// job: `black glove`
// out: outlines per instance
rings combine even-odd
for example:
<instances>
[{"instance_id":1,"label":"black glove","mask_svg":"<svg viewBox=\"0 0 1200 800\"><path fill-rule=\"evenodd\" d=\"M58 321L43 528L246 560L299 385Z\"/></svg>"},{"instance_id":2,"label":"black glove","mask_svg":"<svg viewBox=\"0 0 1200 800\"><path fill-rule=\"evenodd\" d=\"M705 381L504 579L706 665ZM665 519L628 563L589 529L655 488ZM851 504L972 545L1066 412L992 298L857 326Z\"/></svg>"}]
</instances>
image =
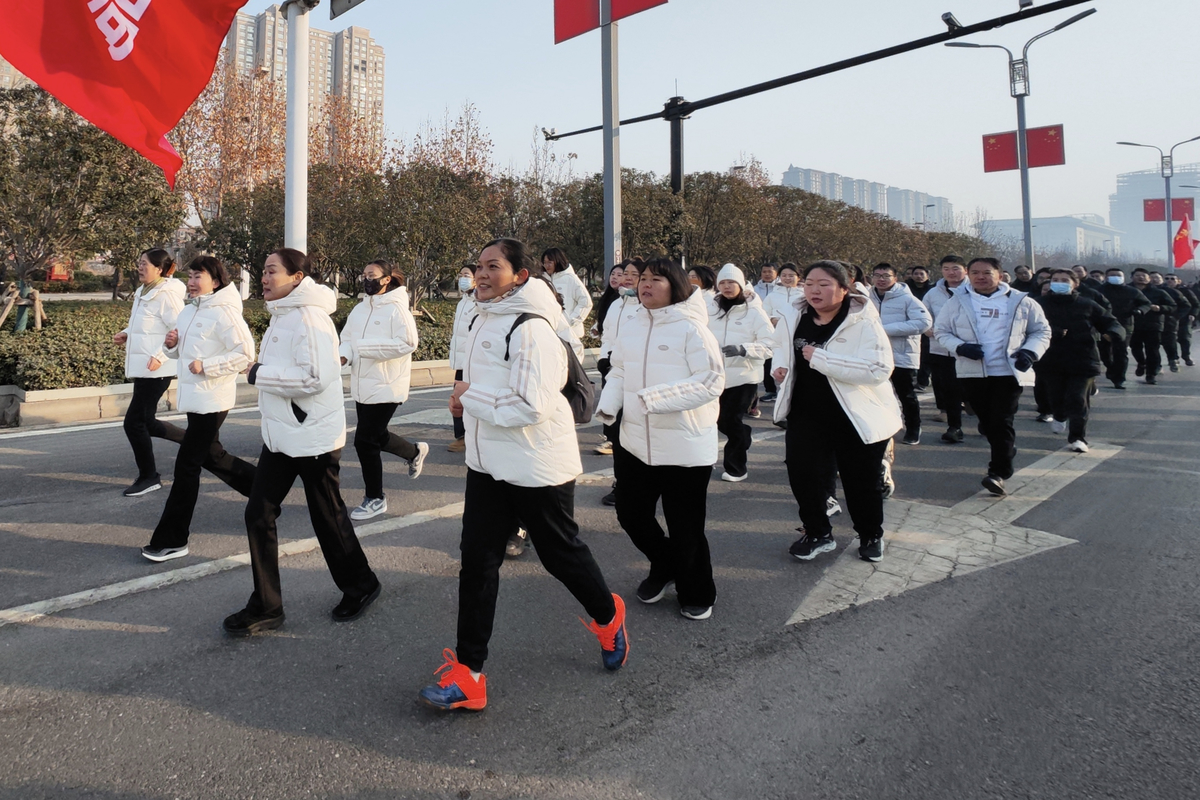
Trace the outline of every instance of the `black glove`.
<instances>
[{"instance_id":1,"label":"black glove","mask_svg":"<svg viewBox=\"0 0 1200 800\"><path fill-rule=\"evenodd\" d=\"M723 355L727 357L733 357L737 356L744 357L748 354L745 347L740 345L727 345L722 348Z\"/></svg>"},{"instance_id":2,"label":"black glove","mask_svg":"<svg viewBox=\"0 0 1200 800\"><path fill-rule=\"evenodd\" d=\"M1023 372L1028 371L1038 359L1036 355L1030 351L1022 349L1018 351L1014 357L1014 365L1017 370Z\"/></svg>"},{"instance_id":3,"label":"black glove","mask_svg":"<svg viewBox=\"0 0 1200 800\"><path fill-rule=\"evenodd\" d=\"M956 350L957 355L974 360L984 360L984 351L981 345L976 343L965 343L958 346Z\"/></svg>"},{"instance_id":4,"label":"black glove","mask_svg":"<svg viewBox=\"0 0 1200 800\"><path fill-rule=\"evenodd\" d=\"M597 360L597 368L601 375L607 375L607 373L611 371L611 363L609 358L601 358Z\"/></svg>"}]
</instances>

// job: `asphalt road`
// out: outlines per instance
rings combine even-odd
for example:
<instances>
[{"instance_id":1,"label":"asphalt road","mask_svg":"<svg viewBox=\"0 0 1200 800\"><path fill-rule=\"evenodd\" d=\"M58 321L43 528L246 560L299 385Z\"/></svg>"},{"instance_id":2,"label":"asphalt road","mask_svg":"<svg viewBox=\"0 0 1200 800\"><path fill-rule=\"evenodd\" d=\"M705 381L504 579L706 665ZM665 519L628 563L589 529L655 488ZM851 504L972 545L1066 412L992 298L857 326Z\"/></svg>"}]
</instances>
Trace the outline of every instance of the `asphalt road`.
<instances>
[{"instance_id":1,"label":"asphalt road","mask_svg":"<svg viewBox=\"0 0 1200 800\"><path fill-rule=\"evenodd\" d=\"M454 516L376 533L363 541L385 593L361 620L339 626L327 614L339 597L316 551L282 561L287 625L274 634L238 642L220 633L220 619L242 606L251 589L249 570L238 568L0 628L0 798L805 798L1194 798L1200 795L1200 679L1196 675L1200 606L1193 540L1200 503L1200 369L1186 370L1153 386L1101 392L1090 437L1125 448L1028 511L1017 523L1079 542L789 627L785 622L833 564L833 554L806 565L788 559L796 521L777 436L755 443L748 482L710 485L709 527L719 595L713 618L699 623L680 618L674 599L642 607L632 595L647 566L599 501L608 484L596 478L577 489L577 517L612 587L629 599L630 660L619 674L605 673L571 596L542 570L533 551L505 565L489 672L489 708L479 715L439 716L414 700L454 641L458 523ZM129 501L119 491L133 479L132 458L119 425L0 436L0 609L8 609L233 556L246 550L241 498L210 478L202 485L188 558L154 566L139 557L166 499L165 491ZM422 415L397 429L434 447L423 477L410 482L401 462L384 462L391 521L462 501L463 457L444 451L451 435L440 414L446 391L416 395L397 415ZM922 446L897 448L897 498L948 507L975 495L987 455L978 435L957 448L936 442L940 427L930 422ZM1019 422L1019 469L1066 444L1033 419L1028 395ZM231 415L221 437L230 450L250 457L262 447L255 412ZM280 521L285 540L313 535L297 489ZM343 494L352 506L361 499L361 475L350 447L343 461ZM611 460L591 454L594 428L581 432L585 472L611 468ZM173 446L159 443L160 472L170 474ZM848 519L836 518L838 542L853 545ZM755 421L756 434L776 433L767 421Z\"/></svg>"}]
</instances>

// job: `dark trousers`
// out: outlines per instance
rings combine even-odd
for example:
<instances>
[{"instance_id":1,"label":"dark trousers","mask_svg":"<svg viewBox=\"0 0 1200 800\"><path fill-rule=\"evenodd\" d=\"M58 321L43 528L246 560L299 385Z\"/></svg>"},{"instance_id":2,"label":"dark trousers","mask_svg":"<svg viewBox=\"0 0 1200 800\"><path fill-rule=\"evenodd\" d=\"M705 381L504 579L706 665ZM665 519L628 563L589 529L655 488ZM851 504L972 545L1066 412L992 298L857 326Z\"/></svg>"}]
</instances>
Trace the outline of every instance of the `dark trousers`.
<instances>
[{"instance_id":1,"label":"dark trousers","mask_svg":"<svg viewBox=\"0 0 1200 800\"><path fill-rule=\"evenodd\" d=\"M1050 395L1046 382L1042 375L1042 371L1035 371L1034 397L1037 415L1053 415L1053 410Z\"/></svg>"},{"instance_id":2,"label":"dark trousers","mask_svg":"<svg viewBox=\"0 0 1200 800\"><path fill-rule=\"evenodd\" d=\"M1128 352L1126 340L1110 341L1102 338L1098 345L1102 361L1105 366L1105 377L1116 385L1125 383L1128 367Z\"/></svg>"},{"instance_id":3,"label":"dark trousers","mask_svg":"<svg viewBox=\"0 0 1200 800\"><path fill-rule=\"evenodd\" d=\"M938 407L947 413L948 428L961 429L963 408L961 386L956 374L956 362L955 357L931 354L928 359L930 365L931 379Z\"/></svg>"},{"instance_id":4,"label":"dark trousers","mask_svg":"<svg viewBox=\"0 0 1200 800\"><path fill-rule=\"evenodd\" d=\"M1068 422L1068 441L1072 442L1082 440L1086 442L1086 429L1089 411L1091 387L1094 379L1086 376L1065 375L1051 371L1042 371L1038 379L1046 385L1055 421Z\"/></svg>"},{"instance_id":5,"label":"dark trousers","mask_svg":"<svg viewBox=\"0 0 1200 800\"><path fill-rule=\"evenodd\" d=\"M917 396L915 383L917 370L912 368L897 368L893 369L890 380L901 406L906 432L911 435L919 433L921 429L920 408Z\"/></svg>"},{"instance_id":6,"label":"dark trousers","mask_svg":"<svg viewBox=\"0 0 1200 800\"><path fill-rule=\"evenodd\" d=\"M769 358L764 361L764 374L763 383L766 393L777 393L777 385L771 374L772 370L772 359Z\"/></svg>"},{"instance_id":7,"label":"dark trousers","mask_svg":"<svg viewBox=\"0 0 1200 800\"><path fill-rule=\"evenodd\" d=\"M191 522L198 496L201 469L206 468L232 488L245 496L249 496L254 480L255 470L254 466L227 453L219 441L218 434L228 412L217 412L208 414L187 413L188 425L184 432L175 463L173 483L166 503L149 545L153 549L183 547L188 543Z\"/></svg>"},{"instance_id":8,"label":"dark trousers","mask_svg":"<svg viewBox=\"0 0 1200 800\"><path fill-rule=\"evenodd\" d=\"M524 487L496 480L488 474L468 469L465 491L459 584L459 601L456 651L458 660L474 671L481 671L488 655L488 644L492 635L500 571L509 537L520 521L527 531L537 554L546 570L563 584L595 621L606 625L615 617L615 603L599 567L587 546L578 537L579 528L573 517L575 488L574 480L559 486Z\"/></svg>"},{"instance_id":9,"label":"dark trousers","mask_svg":"<svg viewBox=\"0 0 1200 800\"><path fill-rule=\"evenodd\" d=\"M650 561L650 579L664 582L674 579L680 605L706 607L712 606L716 597L709 546L705 533L707 489L713 470L708 466L687 467L670 465L650 466L626 452L623 472L617 485L616 506L618 521L633 543ZM669 535L656 519L656 509L660 498Z\"/></svg>"},{"instance_id":10,"label":"dark trousers","mask_svg":"<svg viewBox=\"0 0 1200 800\"><path fill-rule=\"evenodd\" d=\"M995 376L979 378L960 378L965 400L971 404L979 421L979 427L991 446L991 458L987 472L1003 479L1009 479L1014 472L1013 461L1016 453L1014 419L1018 409L1022 387L1014 376Z\"/></svg>"},{"instance_id":11,"label":"dark trousers","mask_svg":"<svg viewBox=\"0 0 1200 800\"><path fill-rule=\"evenodd\" d=\"M245 512L254 584L254 592L247 606L252 612L272 614L283 610L278 559L277 521L282 505L298 476L302 481L312 525L334 582L345 595L358 599L370 594L378 584L355 532L340 491L340 449L312 457L293 457L270 451L265 445L261 452L255 478Z\"/></svg>"},{"instance_id":12,"label":"dark trousers","mask_svg":"<svg viewBox=\"0 0 1200 800\"><path fill-rule=\"evenodd\" d=\"M724 389L719 401L719 414L717 425L719 432L728 438L724 450L723 470L734 476L746 475L747 469L747 454L752 442L752 429L742 420L756 394L757 386L753 384L745 384Z\"/></svg>"},{"instance_id":13,"label":"dark trousers","mask_svg":"<svg viewBox=\"0 0 1200 800\"><path fill-rule=\"evenodd\" d=\"M452 417L454 439L463 439L465 436L465 425L461 416L459 417ZM456 370L455 375L455 381L462 381L463 372L462 370Z\"/></svg>"},{"instance_id":14,"label":"dark trousers","mask_svg":"<svg viewBox=\"0 0 1200 800\"><path fill-rule=\"evenodd\" d=\"M357 425L354 440L354 446L359 459L364 480L366 498L379 499L384 498L381 452L387 452L407 461L413 460L419 454L416 445L404 438L388 430L388 424L400 403L361 404L356 402Z\"/></svg>"},{"instance_id":15,"label":"dark trousers","mask_svg":"<svg viewBox=\"0 0 1200 800\"><path fill-rule=\"evenodd\" d=\"M883 537L883 495L880 474L888 440L865 445L848 419L840 413L839 418L831 420L792 420L785 433L785 459L790 486L799 508L799 516L807 533L816 537L832 533L832 525L826 513L826 504L835 475L840 475L844 497L855 531L865 540Z\"/></svg>"},{"instance_id":16,"label":"dark trousers","mask_svg":"<svg viewBox=\"0 0 1200 800\"><path fill-rule=\"evenodd\" d=\"M1191 360L1191 349L1192 335L1191 324L1186 317L1181 319L1178 324L1178 334L1177 338L1180 354L1184 360Z\"/></svg>"},{"instance_id":17,"label":"dark trousers","mask_svg":"<svg viewBox=\"0 0 1200 800\"><path fill-rule=\"evenodd\" d=\"M176 426L159 421L156 417L158 403L169 388L172 378L134 378L132 398L124 418L123 428L132 448L138 470L138 480L158 477L152 441L152 437L178 441L182 441L183 431Z\"/></svg>"},{"instance_id":18,"label":"dark trousers","mask_svg":"<svg viewBox=\"0 0 1200 800\"><path fill-rule=\"evenodd\" d=\"M1161 344L1164 352L1169 363L1173 363L1179 361L1179 350L1178 346L1179 330L1178 319L1168 316L1164 318L1164 329L1161 338Z\"/></svg>"},{"instance_id":19,"label":"dark trousers","mask_svg":"<svg viewBox=\"0 0 1200 800\"><path fill-rule=\"evenodd\" d=\"M1138 366L1144 367L1146 375L1152 377L1157 376L1161 371L1162 366L1160 349L1161 343L1161 332L1152 330L1135 330L1131 339L1130 348Z\"/></svg>"},{"instance_id":20,"label":"dark trousers","mask_svg":"<svg viewBox=\"0 0 1200 800\"><path fill-rule=\"evenodd\" d=\"M930 346L930 337L923 335L921 336L920 357L920 366L917 372L916 379L918 388L924 389L929 386L931 381Z\"/></svg>"}]
</instances>

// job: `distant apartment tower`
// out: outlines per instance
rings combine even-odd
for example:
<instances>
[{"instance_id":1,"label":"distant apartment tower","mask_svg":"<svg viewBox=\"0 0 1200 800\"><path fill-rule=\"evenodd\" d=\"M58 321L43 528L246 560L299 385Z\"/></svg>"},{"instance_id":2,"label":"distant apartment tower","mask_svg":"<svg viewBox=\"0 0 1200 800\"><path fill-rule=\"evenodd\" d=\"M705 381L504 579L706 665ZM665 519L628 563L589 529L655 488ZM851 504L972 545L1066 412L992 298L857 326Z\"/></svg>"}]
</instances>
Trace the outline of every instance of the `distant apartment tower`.
<instances>
[{"instance_id":1,"label":"distant apartment tower","mask_svg":"<svg viewBox=\"0 0 1200 800\"><path fill-rule=\"evenodd\" d=\"M0 57L0 89L14 89L33 84L31 80L25 76L2 57Z\"/></svg>"},{"instance_id":2,"label":"distant apartment tower","mask_svg":"<svg viewBox=\"0 0 1200 800\"><path fill-rule=\"evenodd\" d=\"M906 190L895 189L884 184L789 165L789 169L783 173L782 185L805 190L833 200L838 200L869 211L895 218L907 225L914 225L923 221L920 209L924 203L935 203L938 208L937 224L943 228L953 227L953 209L948 200ZM929 212L930 228L934 229L935 214Z\"/></svg>"},{"instance_id":3,"label":"distant apartment tower","mask_svg":"<svg viewBox=\"0 0 1200 800\"><path fill-rule=\"evenodd\" d=\"M385 57L383 48L375 43L368 29L353 26L337 33L314 29L309 31L309 96L310 118L315 120L330 95L346 98L354 111L371 120L382 133L385 83ZM286 85L288 39L286 17L279 5L272 5L256 16L238 13L226 38L226 64L245 77L260 76Z\"/></svg>"},{"instance_id":4,"label":"distant apartment tower","mask_svg":"<svg viewBox=\"0 0 1200 800\"><path fill-rule=\"evenodd\" d=\"M1117 175L1117 191L1110 196L1110 222L1113 227L1124 232L1122 238L1123 249L1126 256L1154 260L1164 258L1163 250L1167 247L1165 221L1144 222L1144 200L1151 199L1165 200L1164 180L1158 170L1154 169ZM1189 186L1200 186L1200 164L1176 164L1172 185L1172 198L1193 198L1200 209L1200 190L1185 188Z\"/></svg>"}]
</instances>

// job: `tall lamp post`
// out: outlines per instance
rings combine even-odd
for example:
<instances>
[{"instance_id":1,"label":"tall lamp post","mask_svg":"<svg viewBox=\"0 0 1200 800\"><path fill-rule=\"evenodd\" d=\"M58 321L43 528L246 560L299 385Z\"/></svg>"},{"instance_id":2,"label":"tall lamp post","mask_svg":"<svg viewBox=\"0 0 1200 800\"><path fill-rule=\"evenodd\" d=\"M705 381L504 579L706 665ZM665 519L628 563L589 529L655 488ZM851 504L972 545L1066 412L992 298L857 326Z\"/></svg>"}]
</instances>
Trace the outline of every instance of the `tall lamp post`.
<instances>
[{"instance_id":1,"label":"tall lamp post","mask_svg":"<svg viewBox=\"0 0 1200 800\"><path fill-rule=\"evenodd\" d=\"M1063 29L1095 13L1097 9L1089 9L1032 38L1024 45L1021 58L1017 59L1009 48L999 45L985 45L963 42L946 42L947 47L982 49L1000 49L1006 52L1009 59L1010 93L1016 100L1018 125L1017 142L1022 196L1024 241L1026 263L1031 269L1035 268L1033 251L1028 156L1026 136L1026 120L1025 99L1030 93L1027 56L1030 46L1038 40Z\"/></svg>"},{"instance_id":2,"label":"tall lamp post","mask_svg":"<svg viewBox=\"0 0 1200 800\"><path fill-rule=\"evenodd\" d=\"M1164 252L1168 269L1173 269L1174 235L1171 190L1171 178L1173 174L1173 153L1177 147L1190 142L1200 140L1200 135L1177 143L1164 153L1163 149L1155 145L1149 145L1131 142L1117 142L1118 145L1156 149L1160 154L1161 174L1164 179L1165 187L1165 201L1164 216L1166 221L1167 237L1167 248Z\"/></svg>"},{"instance_id":3,"label":"tall lamp post","mask_svg":"<svg viewBox=\"0 0 1200 800\"><path fill-rule=\"evenodd\" d=\"M922 220L924 232L928 232L927 214L928 208L935 208L937 204L924 204L922 211Z\"/></svg>"}]
</instances>

